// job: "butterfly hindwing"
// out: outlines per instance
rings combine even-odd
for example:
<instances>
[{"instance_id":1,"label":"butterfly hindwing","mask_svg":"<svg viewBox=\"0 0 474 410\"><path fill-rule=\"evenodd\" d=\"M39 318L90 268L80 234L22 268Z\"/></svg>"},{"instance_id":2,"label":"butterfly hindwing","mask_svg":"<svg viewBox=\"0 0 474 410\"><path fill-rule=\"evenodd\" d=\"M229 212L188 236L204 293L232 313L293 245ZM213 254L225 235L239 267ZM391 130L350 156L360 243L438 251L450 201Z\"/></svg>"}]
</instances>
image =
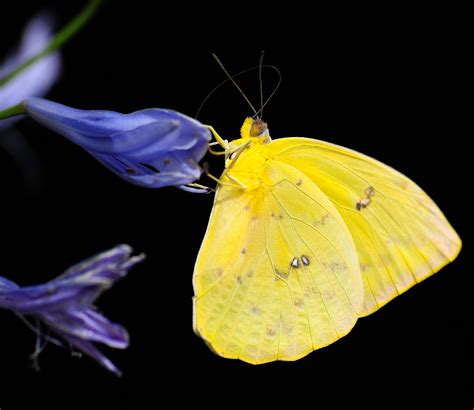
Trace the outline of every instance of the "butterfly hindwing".
<instances>
[{"instance_id":1,"label":"butterfly hindwing","mask_svg":"<svg viewBox=\"0 0 474 410\"><path fill-rule=\"evenodd\" d=\"M286 138L273 141L270 145L271 155L278 161L297 168L307 175L331 200L347 225L356 246L365 290L364 314L370 314L398 295L437 271L456 257L461 247L461 241L435 203L413 182L402 174L378 161L357 152L322 141L303 138Z\"/></svg>"},{"instance_id":2,"label":"butterfly hindwing","mask_svg":"<svg viewBox=\"0 0 474 410\"><path fill-rule=\"evenodd\" d=\"M294 167L274 161L269 161L258 171L259 183L250 190L226 185L219 187L208 228L196 264L194 276L194 329L217 353L225 357L236 358L252 363L262 363L275 360L295 360L318 348L328 345L349 332L355 323L363 305L363 286L354 244L347 228L334 206L311 179ZM232 173L245 183L249 164L240 157Z\"/></svg>"}]
</instances>

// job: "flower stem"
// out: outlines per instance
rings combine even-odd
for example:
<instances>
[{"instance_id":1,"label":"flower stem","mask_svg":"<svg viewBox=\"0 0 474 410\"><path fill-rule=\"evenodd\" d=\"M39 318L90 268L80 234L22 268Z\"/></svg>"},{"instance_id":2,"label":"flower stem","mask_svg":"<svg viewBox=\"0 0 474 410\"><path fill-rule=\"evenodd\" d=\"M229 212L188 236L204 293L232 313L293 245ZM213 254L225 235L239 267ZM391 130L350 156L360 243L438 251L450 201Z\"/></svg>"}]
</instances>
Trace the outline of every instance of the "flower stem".
<instances>
[{"instance_id":1,"label":"flower stem","mask_svg":"<svg viewBox=\"0 0 474 410\"><path fill-rule=\"evenodd\" d=\"M101 4L103 0L89 0L87 4L78 15L77 15L60 31L55 35L47 46L41 51L26 61L14 70L2 78L0 78L0 87L1 87L25 70L47 55L58 49L75 35L91 18L96 12L98 8Z\"/></svg>"},{"instance_id":2,"label":"flower stem","mask_svg":"<svg viewBox=\"0 0 474 410\"><path fill-rule=\"evenodd\" d=\"M21 103L14 106L8 108L2 111L0 111L0 120L6 119L15 116L23 114L25 114L25 107L23 103Z\"/></svg>"}]
</instances>

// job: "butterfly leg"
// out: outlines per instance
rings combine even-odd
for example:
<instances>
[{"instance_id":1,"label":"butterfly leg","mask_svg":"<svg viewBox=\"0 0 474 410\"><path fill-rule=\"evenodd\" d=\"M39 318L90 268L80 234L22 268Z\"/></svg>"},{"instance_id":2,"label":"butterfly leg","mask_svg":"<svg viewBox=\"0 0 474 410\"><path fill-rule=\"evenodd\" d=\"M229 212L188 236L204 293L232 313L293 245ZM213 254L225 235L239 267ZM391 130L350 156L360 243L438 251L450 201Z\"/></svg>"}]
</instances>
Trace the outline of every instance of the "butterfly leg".
<instances>
[{"instance_id":1,"label":"butterfly leg","mask_svg":"<svg viewBox=\"0 0 474 410\"><path fill-rule=\"evenodd\" d=\"M189 192L198 193L206 193L215 192L215 189L201 184L195 183L190 183L180 187L182 189Z\"/></svg>"},{"instance_id":2,"label":"butterfly leg","mask_svg":"<svg viewBox=\"0 0 474 410\"><path fill-rule=\"evenodd\" d=\"M232 181L236 183L231 183L223 182L221 177L221 179L220 179L211 174L207 171L205 171L207 176L211 179L218 183L218 184L223 185L231 186L243 189L247 188L248 187L236 178L230 175L226 175L225 172L222 175L222 177L226 176Z\"/></svg>"},{"instance_id":3,"label":"butterfly leg","mask_svg":"<svg viewBox=\"0 0 474 410\"><path fill-rule=\"evenodd\" d=\"M232 168L235 164L238 158L245 148L247 148L250 143L250 141L246 141L246 142L237 147L231 154L231 160L230 164L226 167L226 171Z\"/></svg>"},{"instance_id":4,"label":"butterfly leg","mask_svg":"<svg viewBox=\"0 0 474 410\"><path fill-rule=\"evenodd\" d=\"M210 148L208 148L211 153L215 155L226 155L226 160L230 150L228 141L223 139L215 130L212 126L207 126L208 128L211 132L213 136L216 140L216 142L212 143L209 144L209 147L217 144L221 146L224 150L223 152L219 152L215 151Z\"/></svg>"},{"instance_id":5,"label":"butterfly leg","mask_svg":"<svg viewBox=\"0 0 474 410\"><path fill-rule=\"evenodd\" d=\"M243 144L232 150L229 146L228 141L219 136L219 135L212 126L207 126L213 135L216 140L215 142L209 144L209 148L208 149L211 154L218 155L226 155L226 162L230 155L232 161L227 168L229 169L233 167L234 164L240 155L243 150L251 143L248 141ZM221 145L225 150L222 152L215 151L210 147L216 145Z\"/></svg>"},{"instance_id":6,"label":"butterfly leg","mask_svg":"<svg viewBox=\"0 0 474 410\"><path fill-rule=\"evenodd\" d=\"M224 155L228 152L224 151L214 151L210 146L213 144L209 144L208 150L211 154L216 155Z\"/></svg>"},{"instance_id":7,"label":"butterfly leg","mask_svg":"<svg viewBox=\"0 0 474 410\"><path fill-rule=\"evenodd\" d=\"M208 148L211 153L215 155L226 155L225 161L231 156L231 162L226 168L222 175L222 177L226 176L237 185L231 184L228 185L236 186L243 189L247 188L245 184L244 184L236 178L230 175L227 175L227 170L232 168L238 158L245 148L249 145L250 141L246 142L238 147L233 151L230 149L228 141L223 139L212 126L207 126L216 140L216 142L210 143L209 146L216 145L218 144L224 148L224 152L218 152ZM212 179L221 184L222 184L222 181L212 175L207 171L205 171L208 177Z\"/></svg>"}]
</instances>

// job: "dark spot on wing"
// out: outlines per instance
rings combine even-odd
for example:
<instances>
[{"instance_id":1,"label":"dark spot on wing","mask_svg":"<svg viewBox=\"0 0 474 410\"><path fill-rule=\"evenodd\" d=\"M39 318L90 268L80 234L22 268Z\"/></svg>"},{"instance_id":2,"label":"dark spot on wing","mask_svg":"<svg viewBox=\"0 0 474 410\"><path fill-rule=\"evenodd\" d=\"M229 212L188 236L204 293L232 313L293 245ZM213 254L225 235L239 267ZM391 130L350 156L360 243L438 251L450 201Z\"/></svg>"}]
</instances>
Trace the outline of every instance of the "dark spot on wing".
<instances>
[{"instance_id":1,"label":"dark spot on wing","mask_svg":"<svg viewBox=\"0 0 474 410\"><path fill-rule=\"evenodd\" d=\"M277 329L273 328L268 328L267 331L267 336L270 337L274 337L276 335L277 331Z\"/></svg>"},{"instance_id":2,"label":"dark spot on wing","mask_svg":"<svg viewBox=\"0 0 474 410\"><path fill-rule=\"evenodd\" d=\"M345 263L339 262L332 262L328 263L322 262L321 264L324 269L333 271L331 272L342 271L347 270L347 267Z\"/></svg>"},{"instance_id":3,"label":"dark spot on wing","mask_svg":"<svg viewBox=\"0 0 474 410\"><path fill-rule=\"evenodd\" d=\"M258 315L260 312L260 311L256 306L252 306L250 309L250 313L254 315Z\"/></svg>"},{"instance_id":4,"label":"dark spot on wing","mask_svg":"<svg viewBox=\"0 0 474 410\"><path fill-rule=\"evenodd\" d=\"M327 213L323 215L320 220L316 220L314 223L315 226L322 225L323 227L326 223L326 222L330 217L331 216Z\"/></svg>"},{"instance_id":5,"label":"dark spot on wing","mask_svg":"<svg viewBox=\"0 0 474 410\"><path fill-rule=\"evenodd\" d=\"M290 265L290 266L294 268L298 268L299 266L299 261L298 257L295 257L291 260Z\"/></svg>"},{"instance_id":6,"label":"dark spot on wing","mask_svg":"<svg viewBox=\"0 0 474 410\"><path fill-rule=\"evenodd\" d=\"M362 272L366 272L369 268L369 265L367 264L360 264L360 269Z\"/></svg>"},{"instance_id":7,"label":"dark spot on wing","mask_svg":"<svg viewBox=\"0 0 474 410\"><path fill-rule=\"evenodd\" d=\"M294 303L296 307L303 307L304 305L304 301L301 299L296 299Z\"/></svg>"}]
</instances>

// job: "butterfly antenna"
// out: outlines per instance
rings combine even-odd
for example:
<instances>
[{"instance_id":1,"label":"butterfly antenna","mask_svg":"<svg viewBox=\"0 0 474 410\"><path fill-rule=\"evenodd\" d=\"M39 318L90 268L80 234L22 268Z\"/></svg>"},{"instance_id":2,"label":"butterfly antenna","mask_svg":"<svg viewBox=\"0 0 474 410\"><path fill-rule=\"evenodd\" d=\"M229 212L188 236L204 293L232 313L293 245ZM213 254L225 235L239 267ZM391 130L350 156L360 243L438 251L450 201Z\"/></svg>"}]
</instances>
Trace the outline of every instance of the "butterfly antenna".
<instances>
[{"instance_id":1,"label":"butterfly antenna","mask_svg":"<svg viewBox=\"0 0 474 410\"><path fill-rule=\"evenodd\" d=\"M282 77L280 70L277 67L273 66L261 66L264 67L268 67L274 69L277 73L278 77L278 81L275 87L270 95L265 102L261 107L259 111L256 112L255 117L259 116L259 114L261 118L261 113L263 112L263 108L268 104L271 99L275 94L281 85Z\"/></svg>"},{"instance_id":2,"label":"butterfly antenna","mask_svg":"<svg viewBox=\"0 0 474 410\"><path fill-rule=\"evenodd\" d=\"M212 89L202 101L195 115L196 120L202 110L202 109L213 94L225 84L231 81L227 78L219 83L219 84ZM254 66L244 70L236 74L232 75L232 78L236 78L251 71L259 68L259 66ZM281 75L279 71L275 66L269 65L262 65L262 69L267 68L275 70L281 79ZM264 106L268 103L269 99L262 105ZM276 88L275 90L270 97L276 92ZM261 113L260 109L257 113ZM279 84L276 86L277 89Z\"/></svg>"},{"instance_id":3,"label":"butterfly antenna","mask_svg":"<svg viewBox=\"0 0 474 410\"><path fill-rule=\"evenodd\" d=\"M230 81L231 81L241 94L253 111L254 111L255 115L257 115L257 111L245 94L233 78L228 72L221 61L220 60L215 53L212 53L213 58L214 58L224 72L227 76Z\"/></svg>"},{"instance_id":4,"label":"butterfly antenna","mask_svg":"<svg viewBox=\"0 0 474 410\"><path fill-rule=\"evenodd\" d=\"M261 52L259 63L259 78L260 98L260 118L264 117L263 116L263 108L264 104L263 95L263 88L262 73L262 69L265 52L263 49Z\"/></svg>"}]
</instances>

